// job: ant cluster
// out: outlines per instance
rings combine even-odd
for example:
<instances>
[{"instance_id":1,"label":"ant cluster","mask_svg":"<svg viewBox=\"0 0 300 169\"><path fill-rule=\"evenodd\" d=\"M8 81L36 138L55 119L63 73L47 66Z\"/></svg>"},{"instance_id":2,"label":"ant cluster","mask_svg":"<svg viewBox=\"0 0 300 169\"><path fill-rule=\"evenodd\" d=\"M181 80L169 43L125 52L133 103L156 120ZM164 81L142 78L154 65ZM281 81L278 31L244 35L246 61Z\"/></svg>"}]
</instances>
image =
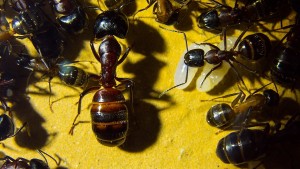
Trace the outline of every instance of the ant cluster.
<instances>
[{"instance_id":1,"label":"ant cluster","mask_svg":"<svg viewBox=\"0 0 300 169\"><path fill-rule=\"evenodd\" d=\"M257 32L243 37L251 28L257 25L264 27L260 22L278 18L283 19L282 7L293 8L295 13L299 11L299 3L293 0L288 2L281 0L251 0L240 2L236 0L233 7L221 3L215 0L204 2L189 0L147 0L148 5L144 8L137 10L132 17L134 22L142 17L142 12L153 6L153 12L156 23L168 25L180 24L180 15L185 9L196 5L206 10L196 17L197 26L206 31L222 33L223 42L218 46L207 42L195 44L193 48L188 47L186 33L179 30L172 30L161 26L157 28L166 31L183 34L185 40L186 52L181 58L175 76L175 85L161 93L159 98L175 88L185 89L191 82L199 68L208 66L206 73L202 74L197 81L197 88L203 92L212 90L216 84L223 80L224 73L220 76L217 72L232 69L238 81L240 92L237 98L230 105L223 103L214 106L207 112L207 121L210 125L224 130L231 129L238 130L222 138L218 143L216 152L221 161L237 165L257 159L263 155L270 144L292 137L298 137L299 122L298 115L293 116L283 127L272 132L269 123L255 123L251 121L252 114L258 117L265 107L275 107L280 105L280 97L277 90L265 89L266 85L252 93L245 100L245 95L241 88L250 92L238 67L259 77L267 79L274 83L294 88L299 79L300 66L299 17L295 18L295 23L280 29L289 29L288 33L274 46L268 36L261 32ZM112 147L124 145L128 134L130 116L134 111L133 94L134 80L117 76L117 68L125 61L131 50L131 46L124 49L119 40L128 40L129 20L123 9L127 5L134 3L134 0L105 0L100 2L107 7L105 11L96 6L89 6L76 0L3 0L0 6L0 21L1 25L0 38L1 44L8 52L1 57L9 57L14 56L16 65L23 70L30 71L26 81L30 81L31 73L41 73L49 78L48 82L50 94L49 99L49 106L52 112L50 97L52 95L51 80L57 76L66 86L82 88L77 105L77 113L68 134L73 135L75 131L75 127L84 122L78 120L81 110L83 98L90 93L95 93L90 103L90 112L92 123L92 129L98 142L106 146ZM31 125L26 120L21 127L17 130L13 117L13 110L8 103L12 90L18 77L4 76L9 70L1 70L0 82L1 94L0 99L4 113L0 115L0 141L16 136L25 128ZM63 56L69 42L67 36L77 36L90 31L89 39L90 51L100 65L101 73L91 73L75 65L81 62ZM21 157L15 159L9 156L0 158L2 168L49 168L45 155L56 161L53 157L44 152L39 150L46 162L38 159L27 160ZM269 58L272 55L269 73L262 73L248 66L245 62L255 62L264 58ZM40 56L34 57L24 51L19 52L15 48L15 39L22 41L27 38ZM227 33L233 28L241 25L246 27L236 39L227 37ZM89 15L89 11L95 9L102 10L92 22ZM262 130L249 128L255 126L264 126ZM51 6L50 14L44 10ZM209 83L210 79L215 79L215 84ZM128 99L123 92L129 91ZM9 15L14 15L8 23ZM98 49L94 46L100 41ZM89 25L93 27L91 32ZM94 81L96 85L90 85ZM263 90L262 94L258 93Z\"/></svg>"}]
</instances>

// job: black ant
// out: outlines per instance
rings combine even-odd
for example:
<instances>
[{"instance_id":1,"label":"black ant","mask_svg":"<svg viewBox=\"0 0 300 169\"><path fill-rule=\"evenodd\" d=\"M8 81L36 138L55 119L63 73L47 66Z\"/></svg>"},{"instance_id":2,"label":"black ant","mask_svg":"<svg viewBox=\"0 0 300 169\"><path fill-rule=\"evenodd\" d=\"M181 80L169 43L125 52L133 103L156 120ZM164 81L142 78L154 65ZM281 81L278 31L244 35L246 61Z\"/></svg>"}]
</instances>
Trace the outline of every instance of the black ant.
<instances>
[{"instance_id":1,"label":"black ant","mask_svg":"<svg viewBox=\"0 0 300 169\"><path fill-rule=\"evenodd\" d=\"M57 16L57 20L61 28L65 31L73 34L77 34L83 32L83 30L87 27L88 21L88 17L83 8L80 4L78 4L77 0L50 0L50 5L52 5L54 12Z\"/></svg>"},{"instance_id":2,"label":"black ant","mask_svg":"<svg viewBox=\"0 0 300 169\"><path fill-rule=\"evenodd\" d=\"M109 146L118 146L124 143L125 141L128 129L128 109L126 105L126 101L122 93L123 90L129 88L130 92L131 108L132 111L133 88L134 82L130 79L116 77L116 67L123 62L127 56L131 48L127 48L127 49L120 59L121 51L121 46L113 35L123 38L126 36L128 25L128 21L126 16L120 12L115 10L110 10L102 13L97 18L94 27L94 39L92 39L90 43L92 51L95 57L101 63L101 74L96 77L99 81L99 86L90 87L81 93L78 104L78 112L73 122L72 127L69 133L73 134L74 127L78 124L76 121L81 111L81 103L84 96L91 92L96 91L94 95L91 107L92 128L99 142L104 145ZM94 41L103 37L97 54L94 44ZM116 81L120 82L118 86Z\"/></svg>"},{"instance_id":3,"label":"black ant","mask_svg":"<svg viewBox=\"0 0 300 169\"><path fill-rule=\"evenodd\" d=\"M139 10L134 14L134 16L138 13L148 9L149 8L153 5L154 5L153 10L153 14L157 16L155 18L157 22L162 23L168 25L170 25L177 21L179 16L179 13L182 8L183 7L188 5L191 1L192 0L189 0L185 2L177 2L180 3L180 6L176 6L172 4L173 3L168 0L147 0L148 4L149 5L144 8Z\"/></svg>"},{"instance_id":4,"label":"black ant","mask_svg":"<svg viewBox=\"0 0 300 169\"><path fill-rule=\"evenodd\" d=\"M214 127L217 127L223 129L230 127L235 124L237 120L242 120L237 116L241 115L246 112L251 108L251 113L258 112L258 113L262 113L264 107L267 106L273 107L279 105L279 94L275 91L271 89L267 89L262 92L262 94L256 92L260 92L263 88L267 86L268 85L265 85L250 95L245 99L245 94L240 88L240 92L236 98L232 103L231 106L227 104L223 103L214 105L215 106L211 107L207 113L206 119L208 123L209 124ZM219 97L212 99L215 100L220 98L224 98L229 96L233 96L233 94L228 95ZM237 102L240 101L240 103Z\"/></svg>"},{"instance_id":5,"label":"black ant","mask_svg":"<svg viewBox=\"0 0 300 169\"><path fill-rule=\"evenodd\" d=\"M264 57L268 56L271 48L271 43L269 38L265 35L261 33L257 33L249 35L242 39L247 30L247 29L242 32L235 42L233 46L230 50L227 50L226 33L226 29L223 29L224 50L222 50L218 47L210 43L195 43L198 45L207 45L212 48L212 49L205 53L203 49L196 49L188 50L186 37L185 33L181 31L171 30L161 27L166 30L183 34L184 36L186 47L186 53L184 56L184 62L187 66L186 76L184 82L176 85L164 91L160 96L160 97L172 89L187 83L188 75L188 67L200 67L204 66L204 60L209 64L217 65L211 69L206 75L200 85L201 88L205 80L212 72L220 67L224 61L228 63L233 69L237 76L241 81L245 87L247 90L247 88L242 78L239 73L236 69L233 63L236 63L243 68L248 71L257 75L260 74L256 71L251 69L237 60L236 61L235 56L240 56L248 60L257 60ZM239 50L235 51L235 49L237 46Z\"/></svg>"},{"instance_id":6,"label":"black ant","mask_svg":"<svg viewBox=\"0 0 300 169\"><path fill-rule=\"evenodd\" d=\"M11 24L12 30L9 29L9 25L0 25L6 27L7 31L2 33L1 40L6 40L8 39L3 37L28 38L29 38L36 49L48 67L52 67L55 63L57 59L61 54L64 48L63 40L56 26L50 21L46 15L39 6L41 4L38 2L34 2L30 0L7 0L10 6L18 13L13 19ZM4 16L4 12L2 12L1 20L5 19ZM19 34L21 36L14 36L15 33Z\"/></svg>"},{"instance_id":7,"label":"black ant","mask_svg":"<svg viewBox=\"0 0 300 169\"><path fill-rule=\"evenodd\" d=\"M225 163L230 163L236 165L247 163L247 162L259 159L261 157L266 154L267 150L272 144L276 143L280 143L284 141L288 141L295 140L299 141L299 135L300 137L299 129L300 125L298 117L299 117L299 114L296 114L290 118L282 130L277 130L274 134L270 133L270 127L269 123L255 124L251 126L247 126L247 128L243 127L240 131L236 131L231 133L223 138L219 141L216 149L216 153L220 160ZM254 129L248 129L248 127L254 126L265 126L264 130Z\"/></svg>"},{"instance_id":8,"label":"black ant","mask_svg":"<svg viewBox=\"0 0 300 169\"><path fill-rule=\"evenodd\" d=\"M4 161L4 162L1 167L1 169L19 168L30 169L50 169L50 166L49 168L47 160L44 155L44 154L51 158L51 159L55 161L56 164L59 165L59 162L58 162L51 156L45 152L44 152L41 150L37 150L40 155L45 159L45 161L38 159L34 158L30 160L28 160L24 158L20 157L16 159L13 159L13 158L9 156L5 156L4 158L0 158L0 161Z\"/></svg>"},{"instance_id":9,"label":"black ant","mask_svg":"<svg viewBox=\"0 0 300 169\"><path fill-rule=\"evenodd\" d=\"M252 24L252 23L273 18L277 16L281 12L282 12L281 8L286 6L286 2L282 0L258 0L252 1L244 6L239 6L238 1L239 0L235 0L235 4L233 8L229 6L220 3L214 0L209 0L214 3L218 5L207 12L201 14L197 19L198 27L208 29L206 30L216 31L220 32L224 28L241 24L241 23ZM221 9L218 13L217 9Z\"/></svg>"},{"instance_id":10,"label":"black ant","mask_svg":"<svg viewBox=\"0 0 300 169\"><path fill-rule=\"evenodd\" d=\"M8 113L8 115L4 114L1 114L0 117L0 141L4 140L8 138L13 137L18 133L25 127L27 123L24 123L22 127L20 129L16 130L13 120L11 109L7 104L4 98L5 96L1 96L0 99L1 105L5 113L9 112ZM9 86L11 86L14 82L15 81L13 78L9 77L10 78L5 78L3 73L1 73L0 86L1 94L3 90L6 94L12 95L12 93L8 87Z\"/></svg>"},{"instance_id":11,"label":"black ant","mask_svg":"<svg viewBox=\"0 0 300 169\"><path fill-rule=\"evenodd\" d=\"M299 25L300 19L298 14L296 17L296 21L295 25L293 25L289 32L282 38L280 42L283 42L286 38L286 42L275 51L274 54L275 55L271 65L271 73L272 79L273 79L277 82L286 85L294 85L298 76L299 76L300 66L300 33L299 28L300 30L300 23Z\"/></svg>"}]
</instances>

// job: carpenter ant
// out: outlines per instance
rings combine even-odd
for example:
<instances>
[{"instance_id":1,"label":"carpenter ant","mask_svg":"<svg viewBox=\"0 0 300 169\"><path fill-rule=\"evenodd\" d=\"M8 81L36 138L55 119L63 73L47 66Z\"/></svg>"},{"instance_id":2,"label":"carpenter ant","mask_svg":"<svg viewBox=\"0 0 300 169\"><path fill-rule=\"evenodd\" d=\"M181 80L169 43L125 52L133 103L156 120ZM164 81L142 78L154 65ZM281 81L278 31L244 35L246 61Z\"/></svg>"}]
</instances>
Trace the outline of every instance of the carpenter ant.
<instances>
[{"instance_id":1,"label":"carpenter ant","mask_svg":"<svg viewBox=\"0 0 300 169\"><path fill-rule=\"evenodd\" d=\"M4 140L8 138L13 137L23 129L27 123L24 123L22 127L20 129L16 130L15 131L15 126L13 121L13 117L11 112L11 108L9 107L4 99L5 96L1 96L0 99L1 105L4 110L5 113L9 112L8 113L8 115L4 114L1 114L0 117L0 141ZM10 77L9 78L5 78L5 74L1 73L0 86L1 93L4 92L8 95L11 96L12 94L12 92L9 88L8 90L8 86L12 85L14 83L14 79Z\"/></svg>"},{"instance_id":2,"label":"carpenter ant","mask_svg":"<svg viewBox=\"0 0 300 169\"><path fill-rule=\"evenodd\" d=\"M91 87L81 93L78 104L78 112L73 122L72 127L69 133L73 134L74 127L78 124L76 121L81 111L81 103L84 96L91 92L96 91L94 95L91 108L92 128L99 142L104 145L109 146L118 146L124 143L125 141L128 129L128 109L126 105L126 101L122 93L122 91L129 88L130 92L131 108L132 111L133 87L134 83L131 79L125 78L120 78L116 76L116 67L123 62L127 56L131 48L127 48L127 49L120 59L121 51L121 46L114 36L121 38L125 38L128 28L128 21L126 16L117 10L110 10L102 13L97 18L94 27L94 38L90 42L91 49L95 58L101 63L101 75L93 77L99 79L99 86ZM94 44L94 41L103 38L97 54ZM118 85L116 81L121 82Z\"/></svg>"},{"instance_id":3,"label":"carpenter ant","mask_svg":"<svg viewBox=\"0 0 300 169\"><path fill-rule=\"evenodd\" d=\"M220 160L226 163L230 163L236 165L246 163L251 161L256 160L263 156L266 152L266 151L272 144L276 143L280 143L284 141L292 141L293 139L299 141L299 135L300 137L299 129L300 125L298 117L299 117L299 114L295 114L286 124L282 130L278 130L273 134L270 133L270 127L268 123L261 124L252 126L256 126L263 125L265 126L264 130L253 129L243 128L239 131L233 132L223 138L219 141L216 149L216 153Z\"/></svg>"},{"instance_id":4,"label":"carpenter ant","mask_svg":"<svg viewBox=\"0 0 300 169\"><path fill-rule=\"evenodd\" d=\"M241 91L236 99L232 102L231 106L227 104L223 103L215 105L209 109L206 118L207 121L211 126L220 128L224 129L232 126L237 120L241 120L238 116L244 113L246 113L251 107L251 113L256 112L261 113L263 109L263 107L268 106L272 106L270 107L277 106L279 103L279 94L273 90L272 89L268 89L264 90L262 94L256 92L262 90L266 85L261 88L257 90L245 99L245 94ZM223 97L217 97L219 98L223 98L227 96L221 96ZM238 100L240 100L240 103L238 104ZM213 99L214 100L217 98Z\"/></svg>"},{"instance_id":5,"label":"carpenter ant","mask_svg":"<svg viewBox=\"0 0 300 169\"><path fill-rule=\"evenodd\" d=\"M58 163L53 157L46 153L41 150L37 150L39 154L43 155L42 156L45 160L45 162L42 160L34 158L30 160L25 159L25 158L20 157L16 159L13 159L13 158L9 156L5 156L4 158L0 158L0 161L4 161L4 163L1 167L1 169L19 168L30 169L50 169L48 165L47 159L45 158L44 154L48 156L55 161L56 164L59 165L59 161Z\"/></svg>"},{"instance_id":6,"label":"carpenter ant","mask_svg":"<svg viewBox=\"0 0 300 169\"><path fill-rule=\"evenodd\" d=\"M77 34L83 32L83 30L87 27L88 21L88 17L81 6L76 0L51 0L49 5L52 5L54 12L57 16L57 20L61 28L65 31L73 34Z\"/></svg>"},{"instance_id":7,"label":"carpenter ant","mask_svg":"<svg viewBox=\"0 0 300 169\"><path fill-rule=\"evenodd\" d=\"M138 13L142 11L146 10L152 6L153 5L154 5L153 10L153 14L156 15L156 21L163 24L170 25L177 21L179 16L179 13L182 7L186 6L187 4L191 2L191 0L189 0L185 2L177 2L181 4L181 6L179 7L177 7L174 5L168 0L147 0L148 4L149 5L144 8L139 10L134 14L134 16Z\"/></svg>"},{"instance_id":8,"label":"carpenter ant","mask_svg":"<svg viewBox=\"0 0 300 169\"><path fill-rule=\"evenodd\" d=\"M58 30L54 24L48 19L46 15L39 6L40 5L38 2L34 2L30 0L8 0L10 5L18 14L13 18L12 23L12 30L9 30L9 26L5 25L9 31L2 34L7 36L4 37L10 37L8 36L19 38L29 38L36 49L48 67L52 67L55 63L57 59L61 54L63 50L64 46L62 38ZM2 13L1 19L4 20L4 13ZM22 36L12 36L16 33Z\"/></svg>"},{"instance_id":9,"label":"carpenter ant","mask_svg":"<svg viewBox=\"0 0 300 169\"><path fill-rule=\"evenodd\" d=\"M182 33L184 36L187 51L184 57L184 62L186 66L187 71L186 72L185 81L170 88L164 91L160 96L160 97L166 93L174 88L178 87L187 83L188 75L188 67L200 67L204 66L204 62L205 60L208 64L217 65L211 69L205 76L200 85L200 88L206 79L210 74L221 66L224 61L228 63L233 69L245 87L247 90L247 88L243 80L233 64L233 62L237 63L241 67L250 72L258 75L259 73L249 68L245 65L235 59L235 56L240 56L248 60L257 60L268 55L270 51L271 45L270 39L265 35L261 33L257 33L250 35L246 36L242 41L242 38L247 30L243 31L235 42L233 46L230 50L227 50L226 34L226 30L223 28L224 50L222 50L218 47L210 43L200 43L196 45L206 45L212 48L212 49L205 53L201 48L196 49L188 50L186 36L184 32L180 31L172 30L168 30L173 32ZM235 49L238 45L238 49L236 52ZM161 27L166 30L168 29Z\"/></svg>"},{"instance_id":10,"label":"carpenter ant","mask_svg":"<svg viewBox=\"0 0 300 169\"><path fill-rule=\"evenodd\" d=\"M97 90L93 98L91 109L92 124L92 128L96 136L98 141L102 144L108 146L118 146L124 143L126 136L128 128L128 111L127 107L125 103L125 99L121 91L128 88L130 89L130 97L132 102L133 91L132 90L134 82L130 79L124 78L120 78L116 76L116 70L117 66L123 62L126 57L128 53L127 51L120 59L119 57L121 53L121 47L117 40L111 35L106 35L103 40L99 47L99 56L95 49L93 42L91 40L91 45L92 51L97 60L101 63L101 73L98 77L100 86L91 87L82 92L80 95L78 107L78 113L73 122L70 134L72 134L73 130L76 125L76 120L80 114L81 110L81 104L83 97L87 94ZM117 85L116 81L121 83Z\"/></svg>"},{"instance_id":11,"label":"carpenter ant","mask_svg":"<svg viewBox=\"0 0 300 169\"><path fill-rule=\"evenodd\" d=\"M279 52L278 50L273 54L275 55L272 62L271 69L271 75L273 80L281 84L290 86L295 84L297 77L299 76L300 66L300 33L299 28L300 30L300 24L299 15L297 15L295 25L293 25L289 32L282 38L280 42L284 41L285 38L286 40L287 41L283 44L284 45L279 47Z\"/></svg>"},{"instance_id":12,"label":"carpenter ant","mask_svg":"<svg viewBox=\"0 0 300 169\"><path fill-rule=\"evenodd\" d=\"M258 0L252 1L248 4L240 7L236 0L233 8L229 6L220 3L214 0L209 0L217 4L217 6L209 11L201 14L197 19L198 27L207 29L208 30L221 32L223 28L226 28L232 26L238 25L242 23L251 24L251 23L269 19L276 17L281 12L282 12L281 8L286 6L286 2L281 0ZM218 7L220 10L219 12L217 11Z\"/></svg>"}]
</instances>

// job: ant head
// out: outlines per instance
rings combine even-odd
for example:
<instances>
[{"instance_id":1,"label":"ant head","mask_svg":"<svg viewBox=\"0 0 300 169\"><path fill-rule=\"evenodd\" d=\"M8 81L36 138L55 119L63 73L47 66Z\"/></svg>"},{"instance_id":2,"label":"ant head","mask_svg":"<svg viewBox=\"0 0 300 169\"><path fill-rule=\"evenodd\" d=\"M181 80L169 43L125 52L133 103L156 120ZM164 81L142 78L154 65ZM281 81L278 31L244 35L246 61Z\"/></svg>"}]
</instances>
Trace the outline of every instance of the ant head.
<instances>
[{"instance_id":1,"label":"ant head","mask_svg":"<svg viewBox=\"0 0 300 169\"><path fill-rule=\"evenodd\" d=\"M267 105L271 106L275 106L279 104L280 97L278 93L273 90L269 89L263 91L263 95L266 97Z\"/></svg>"},{"instance_id":2,"label":"ant head","mask_svg":"<svg viewBox=\"0 0 300 169\"><path fill-rule=\"evenodd\" d=\"M113 35L123 39L126 35L127 34L129 25L127 17L122 13L118 11L114 10L107 10L109 11L105 11L97 16L96 21L94 27L94 35L96 39L98 39L102 38L107 35Z\"/></svg>"},{"instance_id":3,"label":"ant head","mask_svg":"<svg viewBox=\"0 0 300 169\"><path fill-rule=\"evenodd\" d=\"M201 49L191 49L193 50L189 50L184 56L184 62L187 66L194 67L200 67L204 65L204 51Z\"/></svg>"},{"instance_id":4,"label":"ant head","mask_svg":"<svg viewBox=\"0 0 300 169\"><path fill-rule=\"evenodd\" d=\"M44 161L37 159L34 159L30 160L30 167L33 169L49 169L49 167Z\"/></svg>"},{"instance_id":5,"label":"ant head","mask_svg":"<svg viewBox=\"0 0 300 169\"><path fill-rule=\"evenodd\" d=\"M197 23L199 28L215 29L219 27L219 25L218 12L216 10L213 10L203 13L198 17L197 18Z\"/></svg>"}]
</instances>

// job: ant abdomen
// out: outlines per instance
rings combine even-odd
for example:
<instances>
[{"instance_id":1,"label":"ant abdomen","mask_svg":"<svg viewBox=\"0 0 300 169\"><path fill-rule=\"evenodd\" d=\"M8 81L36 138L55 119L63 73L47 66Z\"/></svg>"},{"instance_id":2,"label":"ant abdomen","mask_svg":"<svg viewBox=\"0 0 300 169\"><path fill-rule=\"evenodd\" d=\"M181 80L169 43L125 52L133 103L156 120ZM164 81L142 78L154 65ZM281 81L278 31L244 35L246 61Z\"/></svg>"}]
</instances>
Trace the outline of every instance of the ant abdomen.
<instances>
[{"instance_id":1,"label":"ant abdomen","mask_svg":"<svg viewBox=\"0 0 300 169\"><path fill-rule=\"evenodd\" d=\"M3 115L0 115L0 141L4 140L9 137L13 135L14 135L14 131L15 129L14 124L10 117L5 114L1 114Z\"/></svg>"},{"instance_id":2,"label":"ant abdomen","mask_svg":"<svg viewBox=\"0 0 300 169\"><path fill-rule=\"evenodd\" d=\"M128 111L127 107L125 103L125 99L121 91L113 88L103 88L105 89L98 90L95 94L93 100L91 111L92 124L92 128L96 136L98 141L102 144L108 146L118 146L124 143L125 141L128 128Z\"/></svg>"},{"instance_id":3,"label":"ant abdomen","mask_svg":"<svg viewBox=\"0 0 300 169\"><path fill-rule=\"evenodd\" d=\"M235 114L232 108L227 104L221 103L223 104L217 104L210 108L207 114L206 119L209 125L210 125L214 127L222 128L222 127L230 125L234 120L235 118Z\"/></svg>"},{"instance_id":4,"label":"ant abdomen","mask_svg":"<svg viewBox=\"0 0 300 169\"><path fill-rule=\"evenodd\" d=\"M243 130L231 133L225 137L220 140L217 146L216 153L219 158L225 163L229 163L237 165L257 159L265 153L267 146L267 142L268 140L265 131L260 130L256 130L244 129Z\"/></svg>"},{"instance_id":5,"label":"ant abdomen","mask_svg":"<svg viewBox=\"0 0 300 169\"><path fill-rule=\"evenodd\" d=\"M59 69L58 73L59 77L62 81L63 82L68 85L75 86L79 86L77 87L83 86L85 85L88 79L88 75L85 71L74 66L61 66Z\"/></svg>"},{"instance_id":6,"label":"ant abdomen","mask_svg":"<svg viewBox=\"0 0 300 169\"><path fill-rule=\"evenodd\" d=\"M251 60L258 60L258 59L267 57L271 49L271 43L269 38L265 35L261 33L254 33L256 34L249 35L244 38L240 43L238 47L238 50L242 57Z\"/></svg>"}]
</instances>

